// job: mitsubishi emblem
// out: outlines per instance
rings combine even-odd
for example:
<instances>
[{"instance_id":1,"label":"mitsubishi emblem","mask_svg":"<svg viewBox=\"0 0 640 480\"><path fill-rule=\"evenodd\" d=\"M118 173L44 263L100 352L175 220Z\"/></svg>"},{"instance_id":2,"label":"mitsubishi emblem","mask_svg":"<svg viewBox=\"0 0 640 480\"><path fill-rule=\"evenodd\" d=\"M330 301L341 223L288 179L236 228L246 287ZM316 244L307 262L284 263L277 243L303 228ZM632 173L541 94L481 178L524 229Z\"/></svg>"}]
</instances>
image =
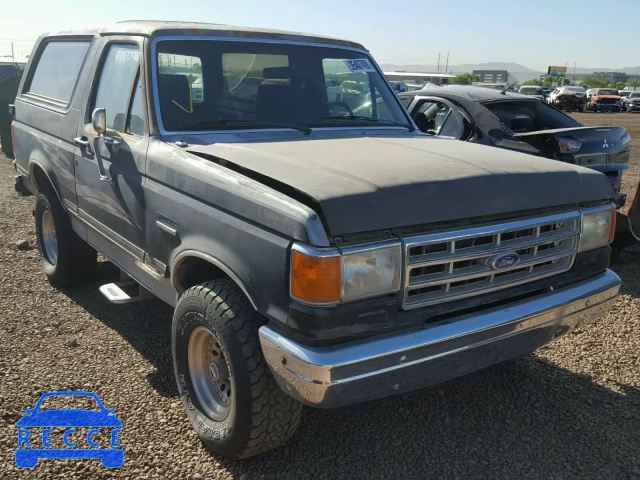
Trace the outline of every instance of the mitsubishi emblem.
<instances>
[{"instance_id":1,"label":"mitsubishi emblem","mask_svg":"<svg viewBox=\"0 0 640 480\"><path fill-rule=\"evenodd\" d=\"M606 139L604 139L602 148L608 148L609 146Z\"/></svg>"}]
</instances>

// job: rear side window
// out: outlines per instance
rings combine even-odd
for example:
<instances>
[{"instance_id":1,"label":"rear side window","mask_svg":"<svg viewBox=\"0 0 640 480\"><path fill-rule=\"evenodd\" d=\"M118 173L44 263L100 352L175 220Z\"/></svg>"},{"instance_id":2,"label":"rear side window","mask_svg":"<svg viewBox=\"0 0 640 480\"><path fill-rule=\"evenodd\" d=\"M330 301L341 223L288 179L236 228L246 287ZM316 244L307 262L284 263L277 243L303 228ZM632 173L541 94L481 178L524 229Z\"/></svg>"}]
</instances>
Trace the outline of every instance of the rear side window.
<instances>
[{"instance_id":1,"label":"rear side window","mask_svg":"<svg viewBox=\"0 0 640 480\"><path fill-rule=\"evenodd\" d=\"M89 47L90 41L53 41L47 43L38 61L28 89L28 93L52 99L65 104L69 103L84 59Z\"/></svg>"}]
</instances>

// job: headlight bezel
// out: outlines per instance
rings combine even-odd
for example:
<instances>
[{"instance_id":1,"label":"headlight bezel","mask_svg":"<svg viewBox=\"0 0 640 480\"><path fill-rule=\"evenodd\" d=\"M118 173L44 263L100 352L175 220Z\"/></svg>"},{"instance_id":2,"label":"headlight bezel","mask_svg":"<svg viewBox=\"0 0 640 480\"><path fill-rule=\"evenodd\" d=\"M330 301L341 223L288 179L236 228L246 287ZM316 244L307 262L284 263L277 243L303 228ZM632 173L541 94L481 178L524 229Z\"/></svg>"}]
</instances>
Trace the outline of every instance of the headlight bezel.
<instances>
[{"instance_id":1,"label":"headlight bezel","mask_svg":"<svg viewBox=\"0 0 640 480\"><path fill-rule=\"evenodd\" d=\"M329 307L365 299L382 296L399 292L402 288L403 260L402 245L399 240L388 240L363 244L335 247L315 247L295 242L292 246L290 262L289 283L289 290L290 298L297 302L314 307ZM296 254L314 258L320 263L327 259L340 258L340 268L339 277L334 278L333 282L339 282L340 296L330 301L317 301L309 297L303 298L295 294L294 284L300 277L294 269L294 258ZM356 257L374 257L384 250L388 252L390 265L393 269L392 281L384 284L385 288L380 284L371 283L366 291L347 285L346 280L357 278L347 273L354 271ZM377 264L374 268L378 268Z\"/></svg>"},{"instance_id":2,"label":"headlight bezel","mask_svg":"<svg viewBox=\"0 0 640 480\"><path fill-rule=\"evenodd\" d=\"M580 210L580 231L578 243L577 253L580 253L607 246L612 242L615 235L616 221L616 211L615 204L611 203L603 206ZM593 233L595 228L600 234L593 239L585 239L585 235L597 235L597 233ZM590 225L594 222L598 222L602 225Z\"/></svg>"}]
</instances>

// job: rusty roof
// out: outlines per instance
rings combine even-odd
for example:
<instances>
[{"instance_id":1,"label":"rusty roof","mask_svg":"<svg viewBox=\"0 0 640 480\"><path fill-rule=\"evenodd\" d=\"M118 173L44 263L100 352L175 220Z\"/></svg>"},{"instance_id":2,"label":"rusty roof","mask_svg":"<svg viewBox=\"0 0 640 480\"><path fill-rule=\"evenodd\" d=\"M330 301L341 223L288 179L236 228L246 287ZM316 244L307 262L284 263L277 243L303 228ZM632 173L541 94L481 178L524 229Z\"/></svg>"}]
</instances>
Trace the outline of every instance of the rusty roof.
<instances>
[{"instance_id":1,"label":"rusty roof","mask_svg":"<svg viewBox=\"0 0 640 480\"><path fill-rule=\"evenodd\" d=\"M119 22L107 27L99 29L89 29L69 31L63 31L44 35L116 35L120 34L127 35L140 35L149 37L170 36L209 36L235 38L272 39L299 42L335 45L365 50L361 44L351 41L316 35L295 32L207 23L168 21L133 20Z\"/></svg>"}]
</instances>

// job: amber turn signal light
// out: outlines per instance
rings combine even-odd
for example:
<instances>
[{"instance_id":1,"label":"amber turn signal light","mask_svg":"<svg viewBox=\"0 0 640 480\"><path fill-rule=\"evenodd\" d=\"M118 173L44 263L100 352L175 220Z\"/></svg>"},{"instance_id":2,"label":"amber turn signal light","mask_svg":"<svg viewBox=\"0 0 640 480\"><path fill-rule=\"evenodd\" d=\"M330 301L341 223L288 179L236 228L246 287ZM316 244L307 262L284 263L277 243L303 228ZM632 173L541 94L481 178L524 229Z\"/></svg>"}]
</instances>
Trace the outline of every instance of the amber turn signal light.
<instances>
[{"instance_id":1,"label":"amber turn signal light","mask_svg":"<svg viewBox=\"0 0 640 480\"><path fill-rule=\"evenodd\" d=\"M341 259L338 253L334 256L310 256L296 250L292 251L291 292L292 297L304 302L314 304L328 304L339 303L341 296Z\"/></svg>"}]
</instances>

